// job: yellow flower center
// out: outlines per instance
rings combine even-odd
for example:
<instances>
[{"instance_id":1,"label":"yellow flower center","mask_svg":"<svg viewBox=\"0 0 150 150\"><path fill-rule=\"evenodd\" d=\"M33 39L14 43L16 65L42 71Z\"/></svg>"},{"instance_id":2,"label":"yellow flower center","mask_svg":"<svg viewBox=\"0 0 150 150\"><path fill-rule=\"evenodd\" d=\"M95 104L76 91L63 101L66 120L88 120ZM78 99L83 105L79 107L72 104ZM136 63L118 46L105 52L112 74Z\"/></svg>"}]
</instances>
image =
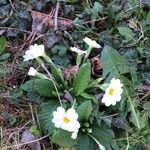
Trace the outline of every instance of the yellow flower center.
<instances>
[{"instance_id":1,"label":"yellow flower center","mask_svg":"<svg viewBox=\"0 0 150 150\"><path fill-rule=\"evenodd\" d=\"M70 121L71 120L66 117L64 117L63 120L65 123L69 123Z\"/></svg>"},{"instance_id":2,"label":"yellow flower center","mask_svg":"<svg viewBox=\"0 0 150 150\"><path fill-rule=\"evenodd\" d=\"M108 93L109 96L113 96L115 92L116 91L112 88L110 88L108 92Z\"/></svg>"}]
</instances>

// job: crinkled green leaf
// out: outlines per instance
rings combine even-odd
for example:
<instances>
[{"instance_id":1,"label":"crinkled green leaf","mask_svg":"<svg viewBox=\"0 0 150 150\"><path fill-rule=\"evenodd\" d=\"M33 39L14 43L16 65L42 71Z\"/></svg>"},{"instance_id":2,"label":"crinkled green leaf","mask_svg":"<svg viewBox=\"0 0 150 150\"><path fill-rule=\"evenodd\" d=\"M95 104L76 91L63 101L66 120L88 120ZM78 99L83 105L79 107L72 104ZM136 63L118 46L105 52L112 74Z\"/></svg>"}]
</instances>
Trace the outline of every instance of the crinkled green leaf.
<instances>
[{"instance_id":1,"label":"crinkled green leaf","mask_svg":"<svg viewBox=\"0 0 150 150\"><path fill-rule=\"evenodd\" d=\"M82 66L81 67L79 70L79 71L76 76L73 83L73 92L75 96L77 96L81 94L87 87L90 80L91 72L91 67L90 62L88 62Z\"/></svg>"},{"instance_id":2,"label":"crinkled green leaf","mask_svg":"<svg viewBox=\"0 0 150 150\"><path fill-rule=\"evenodd\" d=\"M60 147L65 148L70 148L76 145L77 144L77 140L71 139L71 133L67 131L63 130L60 129L60 130L55 131L53 135L52 136L52 141L59 145Z\"/></svg>"},{"instance_id":3,"label":"crinkled green leaf","mask_svg":"<svg viewBox=\"0 0 150 150\"><path fill-rule=\"evenodd\" d=\"M81 134L80 133L79 138L77 145L77 150L95 150L95 142L86 134Z\"/></svg>"},{"instance_id":4,"label":"crinkled green leaf","mask_svg":"<svg viewBox=\"0 0 150 150\"><path fill-rule=\"evenodd\" d=\"M78 106L77 111L77 112L79 116L79 120L88 120L88 119L91 114L93 107L92 109L92 104L90 100L87 100L85 101Z\"/></svg>"},{"instance_id":5,"label":"crinkled green leaf","mask_svg":"<svg viewBox=\"0 0 150 150\"><path fill-rule=\"evenodd\" d=\"M126 116L120 115L114 118L113 119L112 123L115 127L120 128L126 130L128 130L129 132L130 127L128 122L125 117Z\"/></svg>"},{"instance_id":6,"label":"crinkled green leaf","mask_svg":"<svg viewBox=\"0 0 150 150\"><path fill-rule=\"evenodd\" d=\"M52 122L53 115L52 117L53 110L54 112L59 105L57 102L57 100L51 100L47 103L43 103L40 107L40 111L38 115L40 124L40 126L42 130L45 134L49 134L49 135L53 134L54 128L55 130L54 124Z\"/></svg>"},{"instance_id":7,"label":"crinkled green leaf","mask_svg":"<svg viewBox=\"0 0 150 150\"><path fill-rule=\"evenodd\" d=\"M48 97L53 97L55 96L51 93L54 91L55 91L54 85L53 85L52 81L44 79L37 79L33 80L30 80L26 82L22 85L21 86L22 89L26 91L32 91L32 90L43 96Z\"/></svg>"},{"instance_id":8,"label":"crinkled green leaf","mask_svg":"<svg viewBox=\"0 0 150 150\"><path fill-rule=\"evenodd\" d=\"M107 126L102 125L100 126L96 124L92 127L92 134L98 142L102 144L103 146L109 150L113 150L111 148L111 143L114 139L114 137L115 137L112 129L111 129Z\"/></svg>"},{"instance_id":9,"label":"crinkled green leaf","mask_svg":"<svg viewBox=\"0 0 150 150\"><path fill-rule=\"evenodd\" d=\"M83 94L79 94L84 98L90 100L94 100L92 101L97 102L96 100L96 96L95 96L91 94L89 94L85 92L81 93Z\"/></svg>"}]
</instances>

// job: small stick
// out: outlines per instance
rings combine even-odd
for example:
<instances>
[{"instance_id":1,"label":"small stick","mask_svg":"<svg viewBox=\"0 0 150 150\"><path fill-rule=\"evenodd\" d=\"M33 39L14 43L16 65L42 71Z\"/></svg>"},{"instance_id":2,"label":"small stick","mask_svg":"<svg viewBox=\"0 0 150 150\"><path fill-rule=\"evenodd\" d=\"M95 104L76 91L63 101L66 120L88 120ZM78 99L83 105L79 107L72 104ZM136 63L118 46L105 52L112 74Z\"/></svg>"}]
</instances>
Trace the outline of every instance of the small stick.
<instances>
[{"instance_id":1,"label":"small stick","mask_svg":"<svg viewBox=\"0 0 150 150\"><path fill-rule=\"evenodd\" d=\"M54 31L58 30L58 14L60 3L60 1L58 0L56 6L54 18Z\"/></svg>"},{"instance_id":2,"label":"small stick","mask_svg":"<svg viewBox=\"0 0 150 150\"><path fill-rule=\"evenodd\" d=\"M4 150L16 147L22 146L36 142L40 141L48 137L48 135L42 137L38 139L37 139L24 143L12 145L13 146L2 147L2 150Z\"/></svg>"},{"instance_id":3,"label":"small stick","mask_svg":"<svg viewBox=\"0 0 150 150\"><path fill-rule=\"evenodd\" d=\"M125 150L128 150L130 148L129 139L128 132L126 130L126 135L127 145Z\"/></svg>"},{"instance_id":4,"label":"small stick","mask_svg":"<svg viewBox=\"0 0 150 150\"><path fill-rule=\"evenodd\" d=\"M98 117L100 119L107 118L114 117L118 115L119 115L119 113L115 113L117 114L114 114L106 116Z\"/></svg>"}]
</instances>

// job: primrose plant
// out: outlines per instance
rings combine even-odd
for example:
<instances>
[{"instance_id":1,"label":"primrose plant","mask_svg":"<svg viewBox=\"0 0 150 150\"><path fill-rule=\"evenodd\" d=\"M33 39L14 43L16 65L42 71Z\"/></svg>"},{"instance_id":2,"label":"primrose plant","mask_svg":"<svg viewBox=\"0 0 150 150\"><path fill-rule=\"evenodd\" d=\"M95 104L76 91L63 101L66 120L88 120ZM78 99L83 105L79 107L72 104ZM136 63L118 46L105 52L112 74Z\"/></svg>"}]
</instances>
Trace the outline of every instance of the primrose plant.
<instances>
[{"instance_id":1,"label":"primrose plant","mask_svg":"<svg viewBox=\"0 0 150 150\"><path fill-rule=\"evenodd\" d=\"M94 79L91 76L91 64L88 58L90 53L93 48L102 48L97 42L87 37L82 40L88 45L88 50L81 50L75 47L72 47L69 49L77 54L76 61L76 66L69 69L65 72L56 66L45 52L44 45L39 45L35 44L30 46L29 50L26 51L24 56L24 61L27 61L35 59L38 63L40 67L39 66L37 70L32 67L31 66L27 75L32 76L31 79L22 85L22 89L28 92L32 92L37 94L44 99L40 105L38 113L39 127L44 134L48 134L52 142L58 145L62 148L69 148L74 147L80 150L95 150L98 146L100 150L111 149L112 145L115 147L116 143L114 139L115 138L113 130L110 127L110 119L98 119L104 112L104 107L112 105L112 107L121 100L121 95L123 91L123 85L120 80L114 77L110 80L110 84L108 83L104 83L102 78ZM99 102L97 94L102 95Z\"/></svg>"}]
</instances>

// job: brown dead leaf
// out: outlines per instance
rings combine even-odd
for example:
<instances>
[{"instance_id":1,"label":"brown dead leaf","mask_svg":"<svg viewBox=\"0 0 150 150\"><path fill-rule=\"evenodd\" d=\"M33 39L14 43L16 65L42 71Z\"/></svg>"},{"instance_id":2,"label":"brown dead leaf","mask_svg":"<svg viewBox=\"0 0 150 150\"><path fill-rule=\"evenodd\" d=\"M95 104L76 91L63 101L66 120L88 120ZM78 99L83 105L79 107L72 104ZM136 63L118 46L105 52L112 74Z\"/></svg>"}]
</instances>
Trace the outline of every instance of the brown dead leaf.
<instances>
[{"instance_id":1,"label":"brown dead leaf","mask_svg":"<svg viewBox=\"0 0 150 150\"><path fill-rule=\"evenodd\" d=\"M134 29L136 32L138 29L138 21L136 20L129 20L129 24L128 24L130 28Z\"/></svg>"},{"instance_id":2,"label":"brown dead leaf","mask_svg":"<svg viewBox=\"0 0 150 150\"><path fill-rule=\"evenodd\" d=\"M32 30L33 32L36 28L37 31L41 31L42 28L50 28L54 27L54 19L53 14L46 14L35 11L31 11L31 15L33 20L32 25ZM58 17L58 25L62 25L68 28L71 28L73 25L73 21L69 19Z\"/></svg>"},{"instance_id":3,"label":"brown dead leaf","mask_svg":"<svg viewBox=\"0 0 150 150\"><path fill-rule=\"evenodd\" d=\"M95 56L95 57L91 59L92 67L92 74L95 75L99 72L100 69L102 69L102 65L101 61L98 56Z\"/></svg>"},{"instance_id":4,"label":"brown dead leaf","mask_svg":"<svg viewBox=\"0 0 150 150\"><path fill-rule=\"evenodd\" d=\"M20 140L24 143L26 143L32 141L30 142L32 143L28 144L31 149L34 150L41 150L40 142L39 141L35 142L31 142L36 139L35 138L31 133L29 130L25 130L22 134L22 139Z\"/></svg>"},{"instance_id":5,"label":"brown dead leaf","mask_svg":"<svg viewBox=\"0 0 150 150\"><path fill-rule=\"evenodd\" d=\"M0 35L3 35L6 31L6 29L2 29L1 31L0 29Z\"/></svg>"}]
</instances>

